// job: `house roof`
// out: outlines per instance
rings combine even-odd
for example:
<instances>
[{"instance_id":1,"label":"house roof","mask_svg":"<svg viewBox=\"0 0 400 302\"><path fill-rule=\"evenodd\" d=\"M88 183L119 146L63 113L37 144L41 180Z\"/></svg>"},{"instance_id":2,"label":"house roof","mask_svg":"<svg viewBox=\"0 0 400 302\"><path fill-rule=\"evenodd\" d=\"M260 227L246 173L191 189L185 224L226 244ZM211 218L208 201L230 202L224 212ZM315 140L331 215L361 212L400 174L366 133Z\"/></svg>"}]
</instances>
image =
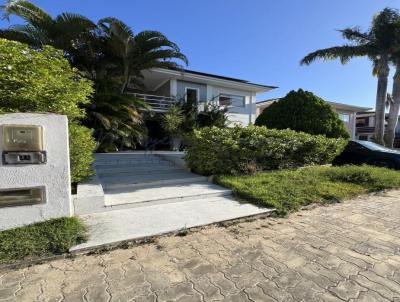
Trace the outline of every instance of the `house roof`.
<instances>
[{"instance_id":1,"label":"house roof","mask_svg":"<svg viewBox=\"0 0 400 302\"><path fill-rule=\"evenodd\" d=\"M225 80L238 82L253 85L260 86L268 88L275 89L279 87L275 86L260 84L253 83L249 81L241 79L234 78L230 77L213 74L196 71L185 69L180 70L186 73L194 74L203 76L216 78Z\"/></svg>"},{"instance_id":2,"label":"house roof","mask_svg":"<svg viewBox=\"0 0 400 302\"><path fill-rule=\"evenodd\" d=\"M143 72L145 77L150 75L154 78L158 78L158 81L163 80L170 78L174 78L178 80L189 81L200 83L216 85L216 86L229 87L235 89L250 91L258 93L265 92L277 88L276 86L260 84L253 83L249 81L225 76L201 72L185 69L175 69L155 68L150 70Z\"/></svg>"},{"instance_id":3,"label":"house roof","mask_svg":"<svg viewBox=\"0 0 400 302\"><path fill-rule=\"evenodd\" d=\"M327 101L325 101L334 107L338 109L353 111L357 112L362 111L367 111L373 109L368 107L363 107L352 105L342 103ZM272 103L280 100L282 98L277 98L273 99L269 99L262 101L256 103L256 106L262 108L262 107L266 107L270 105Z\"/></svg>"}]
</instances>

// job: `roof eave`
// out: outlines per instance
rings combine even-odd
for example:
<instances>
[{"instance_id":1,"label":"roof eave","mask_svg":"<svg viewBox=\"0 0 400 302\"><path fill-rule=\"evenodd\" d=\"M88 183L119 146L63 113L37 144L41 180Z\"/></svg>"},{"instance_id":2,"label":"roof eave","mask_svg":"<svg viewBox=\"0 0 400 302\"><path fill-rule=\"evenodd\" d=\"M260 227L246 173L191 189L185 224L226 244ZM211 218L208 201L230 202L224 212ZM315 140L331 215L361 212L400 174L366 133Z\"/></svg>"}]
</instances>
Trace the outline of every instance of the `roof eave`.
<instances>
[{"instance_id":1,"label":"roof eave","mask_svg":"<svg viewBox=\"0 0 400 302\"><path fill-rule=\"evenodd\" d=\"M248 91L259 93L266 92L279 87L266 85L257 84L249 82L244 82L236 80L223 79L217 76L216 77L186 72L183 70L176 70L168 69L156 68L152 71L170 75L175 77L178 79L182 79L190 81L191 80L198 80L203 81L207 83L214 84L217 86L226 86L238 89L242 89Z\"/></svg>"}]
</instances>

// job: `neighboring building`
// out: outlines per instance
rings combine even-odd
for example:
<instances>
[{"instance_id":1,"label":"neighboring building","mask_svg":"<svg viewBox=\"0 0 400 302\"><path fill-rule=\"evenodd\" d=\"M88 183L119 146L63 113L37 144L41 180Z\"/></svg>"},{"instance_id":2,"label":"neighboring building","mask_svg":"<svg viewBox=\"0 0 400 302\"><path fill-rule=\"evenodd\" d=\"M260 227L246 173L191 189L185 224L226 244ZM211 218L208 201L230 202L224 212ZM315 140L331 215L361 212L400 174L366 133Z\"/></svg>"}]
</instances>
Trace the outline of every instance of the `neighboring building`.
<instances>
[{"instance_id":1,"label":"neighboring building","mask_svg":"<svg viewBox=\"0 0 400 302\"><path fill-rule=\"evenodd\" d=\"M151 105L154 111L162 113L167 111L170 106L180 100L196 104L199 109L204 108L204 104L211 102L228 108L228 120L233 124L238 123L244 126L255 122L256 102L256 94L263 93L271 90L277 87L252 83L248 81L188 70L180 70L155 68L143 72L143 81L145 93L135 93L136 96Z\"/></svg>"},{"instance_id":2,"label":"neighboring building","mask_svg":"<svg viewBox=\"0 0 400 302\"><path fill-rule=\"evenodd\" d=\"M327 102L332 106L335 111L339 114L339 117L345 125L352 139L356 139L356 116L357 112L371 110L371 108L362 107L345 104L334 102ZM275 99L271 99L259 102L256 105L257 109L256 110L256 116L258 116L262 111L273 103L280 100L280 97Z\"/></svg>"},{"instance_id":3,"label":"neighboring building","mask_svg":"<svg viewBox=\"0 0 400 302\"><path fill-rule=\"evenodd\" d=\"M373 141L374 134L375 128L375 111L368 111L366 112L358 112L356 119L356 138L360 140L364 140ZM394 147L400 148L400 121L398 121L395 132L395 136ZM386 114L385 119L385 129L386 127L386 121L388 118L388 114Z\"/></svg>"}]
</instances>

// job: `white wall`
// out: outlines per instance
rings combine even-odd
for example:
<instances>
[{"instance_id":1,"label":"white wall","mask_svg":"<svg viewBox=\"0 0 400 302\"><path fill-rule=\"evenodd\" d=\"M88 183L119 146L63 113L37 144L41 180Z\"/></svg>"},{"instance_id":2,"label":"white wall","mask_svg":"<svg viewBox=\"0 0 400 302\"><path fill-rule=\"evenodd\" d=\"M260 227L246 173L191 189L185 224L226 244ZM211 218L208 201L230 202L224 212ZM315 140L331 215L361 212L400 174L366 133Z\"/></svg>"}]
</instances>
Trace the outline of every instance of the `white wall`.
<instances>
[{"instance_id":1,"label":"white wall","mask_svg":"<svg viewBox=\"0 0 400 302\"><path fill-rule=\"evenodd\" d=\"M44 148L47 152L47 163L38 165L4 165L0 162L0 189L6 189L44 186L46 191L46 202L42 204L24 206L8 207L0 207L0 230L16 227L53 218L73 215L73 209L70 188L70 173L69 156L68 133L68 122L66 116L51 114L14 113L10 114L0 115L0 126L4 124L42 125L44 129ZM2 151L2 131L0 131L0 151Z\"/></svg>"},{"instance_id":2,"label":"white wall","mask_svg":"<svg viewBox=\"0 0 400 302\"><path fill-rule=\"evenodd\" d=\"M245 97L245 107L233 107L229 108L228 113L228 119L231 123L230 124L231 127L235 124L241 124L242 126L246 126L250 123L254 123L255 119L256 107L255 102L256 104L256 97L254 93L247 91L235 90L217 86L212 86L208 85L208 94L212 93L211 94L211 99L218 96L220 94L228 94L241 96Z\"/></svg>"}]
</instances>

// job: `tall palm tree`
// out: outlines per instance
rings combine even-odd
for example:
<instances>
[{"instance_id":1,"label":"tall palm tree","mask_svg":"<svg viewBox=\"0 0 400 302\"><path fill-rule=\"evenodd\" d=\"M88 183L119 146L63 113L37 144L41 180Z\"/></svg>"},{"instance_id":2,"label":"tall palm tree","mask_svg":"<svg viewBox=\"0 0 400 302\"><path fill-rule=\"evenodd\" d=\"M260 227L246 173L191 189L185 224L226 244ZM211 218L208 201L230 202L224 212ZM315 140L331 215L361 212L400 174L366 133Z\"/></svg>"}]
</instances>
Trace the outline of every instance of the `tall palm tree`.
<instances>
[{"instance_id":1,"label":"tall palm tree","mask_svg":"<svg viewBox=\"0 0 400 302\"><path fill-rule=\"evenodd\" d=\"M400 108L400 53L399 56L394 57L393 60L396 69L395 73L393 77L393 84L391 97L391 101L389 107L389 113L387 125L387 129L385 135L385 146L392 148L394 144L395 135L395 131L397 126Z\"/></svg>"},{"instance_id":2,"label":"tall palm tree","mask_svg":"<svg viewBox=\"0 0 400 302\"><path fill-rule=\"evenodd\" d=\"M398 21L399 15L397 10L386 8L374 17L370 28L366 33L357 28L348 28L340 31L345 39L349 40L350 43L343 45L319 50L311 53L302 59L301 64L309 64L319 58L326 60L330 60L339 58L344 65L352 58L357 57L368 57L373 63L373 73L378 79L375 112L376 110L375 127L375 139L377 143L384 145L385 115L385 107L387 95L387 87L390 61L394 53L398 52L398 44L396 41L396 27L395 25Z\"/></svg>"},{"instance_id":3,"label":"tall palm tree","mask_svg":"<svg viewBox=\"0 0 400 302\"><path fill-rule=\"evenodd\" d=\"M117 66L122 70L122 78L121 93L125 92L127 86L131 80L138 82L138 80L142 77L141 72L144 70L157 67L166 68L177 68L181 66L171 59L177 59L187 64L188 60L184 54L182 54L178 46L161 33L157 31L143 31L135 35L130 27L121 21L115 18L108 17L100 20L98 23L99 28L104 32L110 49L115 58L119 60L121 66Z\"/></svg>"}]
</instances>

